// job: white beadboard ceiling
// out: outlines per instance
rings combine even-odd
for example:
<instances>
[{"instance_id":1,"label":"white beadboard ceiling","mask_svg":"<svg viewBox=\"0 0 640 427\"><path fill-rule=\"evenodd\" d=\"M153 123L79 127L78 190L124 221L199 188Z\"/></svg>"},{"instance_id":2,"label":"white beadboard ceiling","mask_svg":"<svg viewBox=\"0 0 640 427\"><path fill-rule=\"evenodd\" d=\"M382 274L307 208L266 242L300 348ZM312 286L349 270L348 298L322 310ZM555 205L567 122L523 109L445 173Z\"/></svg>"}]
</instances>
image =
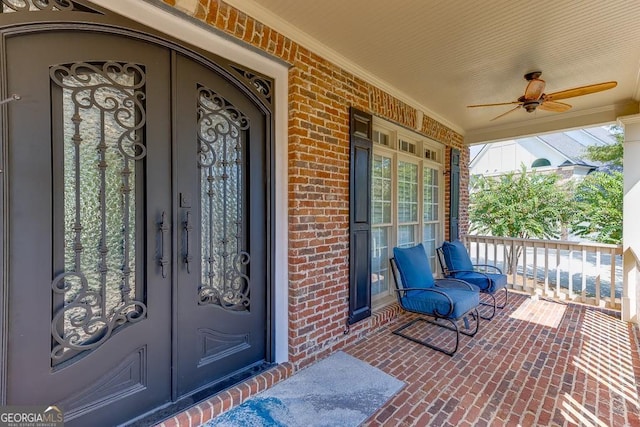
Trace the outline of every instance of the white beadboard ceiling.
<instances>
[{"instance_id":1,"label":"white beadboard ceiling","mask_svg":"<svg viewBox=\"0 0 640 427\"><path fill-rule=\"evenodd\" d=\"M546 0L530 1L508 0L322 0L229 0L228 3L350 71L381 86L404 101L462 133L468 144L613 122L618 116L638 113L640 62L640 0ZM563 114L537 110L533 114L520 109L498 120L489 120L511 108L507 106L469 109L465 105L514 101L523 94L527 83L523 74L541 70L547 93L607 81L618 81L618 87L607 91L564 100L574 107Z\"/></svg>"}]
</instances>

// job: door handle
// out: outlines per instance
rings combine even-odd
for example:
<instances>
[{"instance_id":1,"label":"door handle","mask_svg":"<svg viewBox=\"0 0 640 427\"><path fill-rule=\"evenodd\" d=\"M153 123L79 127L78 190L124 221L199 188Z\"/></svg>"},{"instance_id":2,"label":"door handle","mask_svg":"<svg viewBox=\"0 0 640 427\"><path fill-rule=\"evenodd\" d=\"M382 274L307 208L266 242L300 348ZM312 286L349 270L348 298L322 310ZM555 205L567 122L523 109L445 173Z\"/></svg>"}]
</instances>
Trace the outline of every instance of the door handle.
<instances>
[{"instance_id":1,"label":"door handle","mask_svg":"<svg viewBox=\"0 0 640 427\"><path fill-rule=\"evenodd\" d=\"M184 262L186 266L187 272L190 275L190 265L193 259L193 257L191 253L191 249L190 234L193 228L191 221L191 215L190 211L186 211L186 218L183 224L183 227L185 231L185 246L186 252L184 258Z\"/></svg>"},{"instance_id":2,"label":"door handle","mask_svg":"<svg viewBox=\"0 0 640 427\"><path fill-rule=\"evenodd\" d=\"M165 238L166 234L169 229L166 219L166 213L164 210L161 215L161 220L158 224L158 230L160 233L160 240L159 245L160 247L158 259L158 264L161 269L162 278L166 278L167 274L165 268L165 267L169 262L164 255L164 248Z\"/></svg>"}]
</instances>

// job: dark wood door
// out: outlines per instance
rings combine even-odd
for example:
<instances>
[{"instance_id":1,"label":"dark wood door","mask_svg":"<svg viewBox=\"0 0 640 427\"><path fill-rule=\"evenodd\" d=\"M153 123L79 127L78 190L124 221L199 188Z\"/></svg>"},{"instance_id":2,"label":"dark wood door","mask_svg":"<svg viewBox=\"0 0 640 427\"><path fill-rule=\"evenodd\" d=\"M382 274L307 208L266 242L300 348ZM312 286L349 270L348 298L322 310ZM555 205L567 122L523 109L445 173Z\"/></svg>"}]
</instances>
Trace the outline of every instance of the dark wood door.
<instances>
[{"instance_id":1,"label":"dark wood door","mask_svg":"<svg viewBox=\"0 0 640 427\"><path fill-rule=\"evenodd\" d=\"M224 379L265 361L267 320L266 307L266 184L265 171L266 135L264 114L237 88L204 67L178 54L175 81L177 88L176 144L179 233L179 262L177 288L177 374L178 394L183 395L208 384Z\"/></svg>"},{"instance_id":2,"label":"dark wood door","mask_svg":"<svg viewBox=\"0 0 640 427\"><path fill-rule=\"evenodd\" d=\"M117 35L51 32L7 39L7 90L23 98L8 105L6 234L8 238L8 288L7 405L57 404L63 408L67 425L115 425L135 418L207 387L222 382L265 361L267 349L266 118L241 90L208 68L163 47Z\"/></svg>"},{"instance_id":3,"label":"dark wood door","mask_svg":"<svg viewBox=\"0 0 640 427\"><path fill-rule=\"evenodd\" d=\"M164 277L157 261L162 241L157 223L170 212L170 129L170 52L166 49L116 36L90 34L45 33L17 37L7 40L7 90L23 98L8 106L8 249L9 314L8 320L7 403L11 405L61 405L68 425L115 425L171 400L171 276ZM164 251L170 251L170 238L165 239Z\"/></svg>"}]
</instances>

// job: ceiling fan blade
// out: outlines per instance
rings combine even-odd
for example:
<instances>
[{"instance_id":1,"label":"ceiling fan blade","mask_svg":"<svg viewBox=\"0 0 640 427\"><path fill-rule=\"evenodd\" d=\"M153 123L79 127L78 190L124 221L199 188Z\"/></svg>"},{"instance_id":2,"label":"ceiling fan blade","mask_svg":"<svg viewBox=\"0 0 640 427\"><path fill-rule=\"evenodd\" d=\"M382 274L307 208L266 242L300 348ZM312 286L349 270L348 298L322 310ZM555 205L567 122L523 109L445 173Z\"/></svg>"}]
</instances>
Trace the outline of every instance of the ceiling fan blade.
<instances>
[{"instance_id":1,"label":"ceiling fan blade","mask_svg":"<svg viewBox=\"0 0 640 427\"><path fill-rule=\"evenodd\" d=\"M544 80L540 79L531 79L528 84L525 90L524 99L529 100L538 100L543 93L546 85Z\"/></svg>"},{"instance_id":2,"label":"ceiling fan blade","mask_svg":"<svg viewBox=\"0 0 640 427\"><path fill-rule=\"evenodd\" d=\"M502 114L497 116L490 120L491 121L493 121L500 118L505 116L512 112L517 110L518 109L522 107L520 104L512 109Z\"/></svg>"},{"instance_id":3,"label":"ceiling fan blade","mask_svg":"<svg viewBox=\"0 0 640 427\"><path fill-rule=\"evenodd\" d=\"M471 108L479 107L496 106L509 105L518 104L521 102L519 101L515 101L511 102L497 103L485 104L469 105L466 107Z\"/></svg>"},{"instance_id":4,"label":"ceiling fan blade","mask_svg":"<svg viewBox=\"0 0 640 427\"><path fill-rule=\"evenodd\" d=\"M613 81L584 86L556 92L544 95L544 101L552 101L585 95L611 89L617 86L617 82Z\"/></svg>"},{"instance_id":5,"label":"ceiling fan blade","mask_svg":"<svg viewBox=\"0 0 640 427\"><path fill-rule=\"evenodd\" d=\"M549 101L547 100L540 104L537 108L543 110L555 112L563 112L568 110L572 108L572 106L568 104L560 102L553 101Z\"/></svg>"}]
</instances>

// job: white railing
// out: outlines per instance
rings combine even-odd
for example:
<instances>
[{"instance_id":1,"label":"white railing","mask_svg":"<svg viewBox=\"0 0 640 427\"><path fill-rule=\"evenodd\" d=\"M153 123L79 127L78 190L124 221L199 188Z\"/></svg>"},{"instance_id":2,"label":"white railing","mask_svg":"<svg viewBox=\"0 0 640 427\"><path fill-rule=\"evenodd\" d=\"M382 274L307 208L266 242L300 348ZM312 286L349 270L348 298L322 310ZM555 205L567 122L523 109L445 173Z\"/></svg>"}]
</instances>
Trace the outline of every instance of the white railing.
<instances>
[{"instance_id":1,"label":"white railing","mask_svg":"<svg viewBox=\"0 0 640 427\"><path fill-rule=\"evenodd\" d=\"M596 243L512 238L502 237L467 235L463 239L474 263L497 265L508 277L509 288L554 299L575 301L596 306L617 309L621 309L622 285L622 246Z\"/></svg>"}]
</instances>

